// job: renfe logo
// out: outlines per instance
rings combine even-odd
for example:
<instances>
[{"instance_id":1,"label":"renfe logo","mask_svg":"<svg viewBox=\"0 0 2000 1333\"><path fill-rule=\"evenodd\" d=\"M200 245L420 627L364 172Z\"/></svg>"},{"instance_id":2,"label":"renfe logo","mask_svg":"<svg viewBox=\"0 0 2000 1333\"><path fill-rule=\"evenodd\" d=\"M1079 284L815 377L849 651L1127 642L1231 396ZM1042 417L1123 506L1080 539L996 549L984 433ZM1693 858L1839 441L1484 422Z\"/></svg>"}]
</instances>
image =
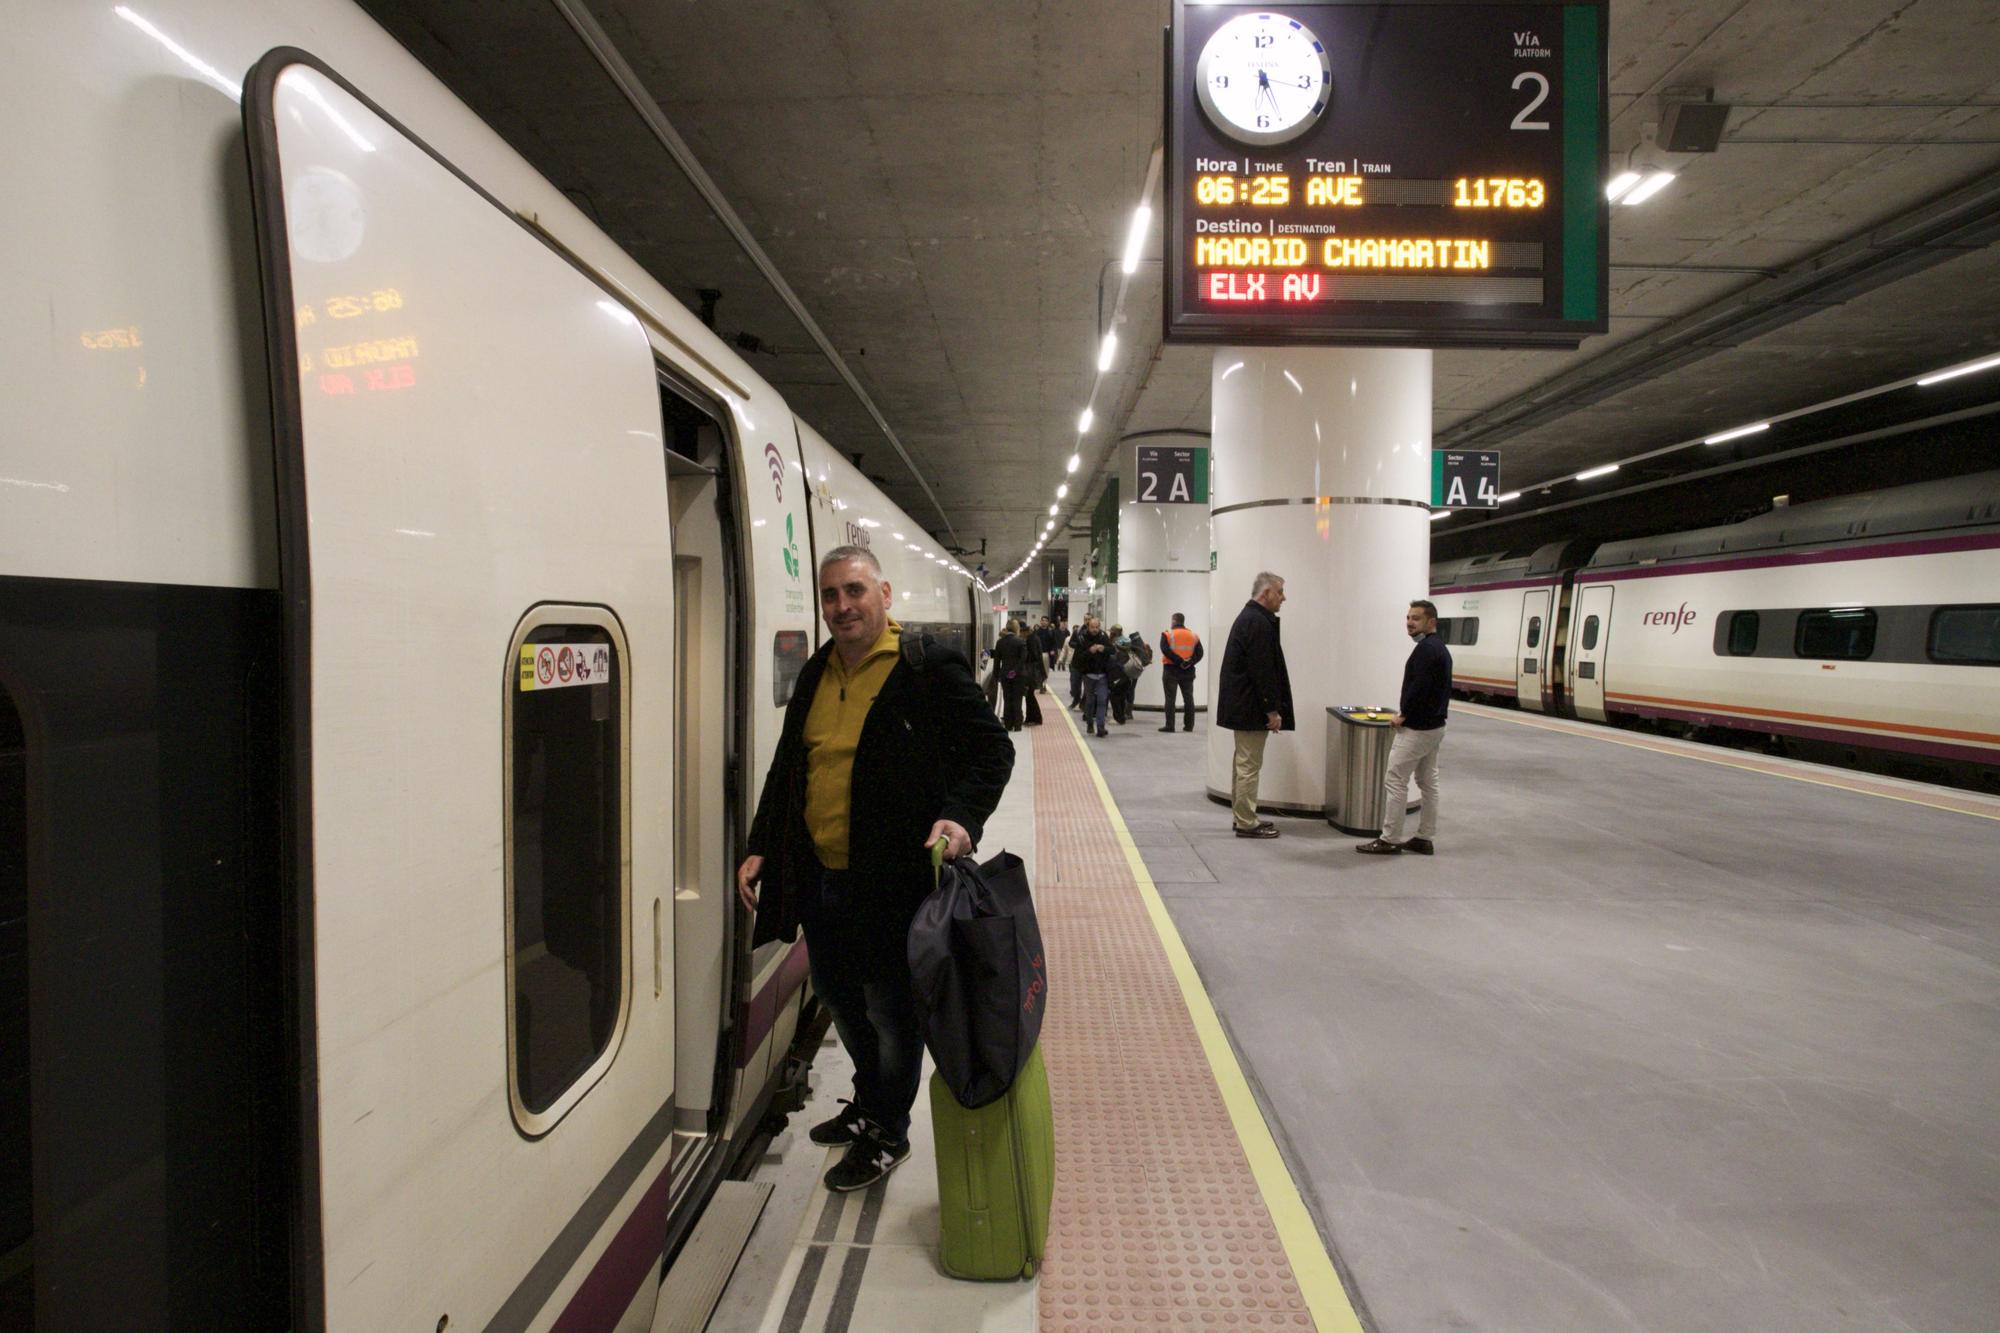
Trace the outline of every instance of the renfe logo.
<instances>
[{"instance_id":1,"label":"renfe logo","mask_svg":"<svg viewBox=\"0 0 2000 1333\"><path fill-rule=\"evenodd\" d=\"M1697 613L1688 609L1684 601L1677 610L1648 612L1643 615L1642 623L1649 626L1671 626L1671 632L1677 635L1681 626L1694 622Z\"/></svg>"}]
</instances>

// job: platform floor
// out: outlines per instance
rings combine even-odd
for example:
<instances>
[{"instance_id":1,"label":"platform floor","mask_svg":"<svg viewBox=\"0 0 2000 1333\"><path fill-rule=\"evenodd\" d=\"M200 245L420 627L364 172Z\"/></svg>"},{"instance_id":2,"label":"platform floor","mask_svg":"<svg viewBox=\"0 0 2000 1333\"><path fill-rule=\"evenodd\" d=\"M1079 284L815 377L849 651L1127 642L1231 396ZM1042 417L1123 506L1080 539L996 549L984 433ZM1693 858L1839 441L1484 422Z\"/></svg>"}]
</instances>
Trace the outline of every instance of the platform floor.
<instances>
[{"instance_id":1,"label":"platform floor","mask_svg":"<svg viewBox=\"0 0 2000 1333\"><path fill-rule=\"evenodd\" d=\"M1442 814L1437 857L1366 858L1320 820L1281 819L1278 841L1240 841L1199 787L1202 736L1162 735L1146 716L1091 745L1365 1316L1377 1329L1991 1330L2000 1324L2000 801L1455 703L1442 757Z\"/></svg>"}]
</instances>

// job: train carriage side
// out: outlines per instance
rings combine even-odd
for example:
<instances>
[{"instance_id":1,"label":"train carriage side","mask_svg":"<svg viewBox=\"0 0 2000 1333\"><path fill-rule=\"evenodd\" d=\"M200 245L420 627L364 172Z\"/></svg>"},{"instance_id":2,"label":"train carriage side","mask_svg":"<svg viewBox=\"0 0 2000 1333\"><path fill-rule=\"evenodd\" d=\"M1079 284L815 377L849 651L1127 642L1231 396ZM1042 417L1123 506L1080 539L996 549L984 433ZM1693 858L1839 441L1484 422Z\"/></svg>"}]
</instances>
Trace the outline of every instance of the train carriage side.
<instances>
[{"instance_id":1,"label":"train carriage side","mask_svg":"<svg viewBox=\"0 0 2000 1333\"><path fill-rule=\"evenodd\" d=\"M0 1307L50 1327L117 1325L143 1309L209 1328L645 1322L661 1257L769 1089L803 997L803 953L786 945L753 958L728 879L753 781L775 748L784 699L815 625L802 567L806 495L781 466L794 432L784 402L367 17L334 0L245 12L200 0L130 8L45 7L13 31L20 53L0 106L49 131L23 147L40 188L3 226L10 252L38 258L0 273L0 373L15 420L0 457L0 919L25 926L0 949L1 1090L10 1140L0 1252L34 1257L0 1278Z\"/></svg>"},{"instance_id":2,"label":"train carriage side","mask_svg":"<svg viewBox=\"0 0 2000 1333\"><path fill-rule=\"evenodd\" d=\"M1989 770L2000 761L2000 471L1777 510L1744 523L1605 546L1577 579L1578 668L1597 667L1601 703L1584 716L1645 718L1673 725L1728 728L1848 751L1892 751L1947 765Z\"/></svg>"},{"instance_id":3,"label":"train carriage side","mask_svg":"<svg viewBox=\"0 0 2000 1333\"><path fill-rule=\"evenodd\" d=\"M1556 542L1524 555L1492 554L1435 564L1431 572L1432 599L1440 616L1440 633L1452 652L1454 689L1473 698L1514 699L1523 710L1559 712L1561 696L1556 621L1572 556L1570 545Z\"/></svg>"}]
</instances>

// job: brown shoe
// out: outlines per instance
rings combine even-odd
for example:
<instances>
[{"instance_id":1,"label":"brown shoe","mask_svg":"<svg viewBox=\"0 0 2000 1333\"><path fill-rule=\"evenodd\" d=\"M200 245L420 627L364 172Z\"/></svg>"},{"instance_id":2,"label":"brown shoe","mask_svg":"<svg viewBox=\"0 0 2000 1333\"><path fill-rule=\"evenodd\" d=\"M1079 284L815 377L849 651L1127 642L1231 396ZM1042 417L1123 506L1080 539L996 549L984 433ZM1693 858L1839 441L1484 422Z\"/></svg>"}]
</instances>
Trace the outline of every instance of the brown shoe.
<instances>
[{"instance_id":1,"label":"brown shoe","mask_svg":"<svg viewBox=\"0 0 2000 1333\"><path fill-rule=\"evenodd\" d=\"M1378 837L1370 842L1358 845L1355 849L1358 853L1374 855L1399 855L1404 849L1403 845Z\"/></svg>"},{"instance_id":2,"label":"brown shoe","mask_svg":"<svg viewBox=\"0 0 2000 1333\"><path fill-rule=\"evenodd\" d=\"M1279 831L1274 824L1263 822L1251 828L1233 827L1234 835L1240 838L1271 839L1280 836Z\"/></svg>"},{"instance_id":3,"label":"brown shoe","mask_svg":"<svg viewBox=\"0 0 2000 1333\"><path fill-rule=\"evenodd\" d=\"M1434 854L1434 845L1431 840L1419 837L1412 837L1401 844L1401 849L1406 852L1419 855L1429 856Z\"/></svg>"}]
</instances>

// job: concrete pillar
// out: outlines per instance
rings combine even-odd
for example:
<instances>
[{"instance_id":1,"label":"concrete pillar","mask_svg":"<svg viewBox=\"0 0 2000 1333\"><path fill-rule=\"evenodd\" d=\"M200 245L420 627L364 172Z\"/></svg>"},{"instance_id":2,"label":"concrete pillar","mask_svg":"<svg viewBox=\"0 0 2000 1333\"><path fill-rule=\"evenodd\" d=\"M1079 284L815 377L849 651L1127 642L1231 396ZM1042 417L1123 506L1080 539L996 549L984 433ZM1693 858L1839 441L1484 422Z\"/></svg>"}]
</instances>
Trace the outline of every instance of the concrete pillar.
<instances>
[{"instance_id":1,"label":"concrete pillar","mask_svg":"<svg viewBox=\"0 0 2000 1333\"><path fill-rule=\"evenodd\" d=\"M1118 597L1126 629L1140 631L1157 652L1159 636L1170 625L1173 612L1184 613L1188 627L1199 635L1208 653L1196 673L1199 684L1219 665L1219 646L1210 640L1209 591L1210 520L1208 503L1149 503L1133 498L1120 506ZM1200 434L1148 434L1143 440L1121 443L1122 494L1134 498L1143 492L1135 477L1135 456L1139 446L1207 449L1210 441ZM1158 713L1164 696L1157 663L1141 679L1136 707ZM1197 686L1197 709L1206 709L1204 686Z\"/></svg>"},{"instance_id":2,"label":"concrete pillar","mask_svg":"<svg viewBox=\"0 0 2000 1333\"><path fill-rule=\"evenodd\" d=\"M1324 812L1326 707L1338 704L1395 704L1409 644L1401 628L1408 600L1427 595L1432 353L1425 349L1217 348L1212 365L1213 538L1218 560L1210 582L1211 647L1205 692L1211 707L1227 634L1262 569L1284 576L1288 598L1280 622L1299 727L1270 741L1260 781L1259 804L1272 810L1309 814ZM1208 794L1226 801L1231 787L1232 733L1211 727L1207 749Z\"/></svg>"}]
</instances>

